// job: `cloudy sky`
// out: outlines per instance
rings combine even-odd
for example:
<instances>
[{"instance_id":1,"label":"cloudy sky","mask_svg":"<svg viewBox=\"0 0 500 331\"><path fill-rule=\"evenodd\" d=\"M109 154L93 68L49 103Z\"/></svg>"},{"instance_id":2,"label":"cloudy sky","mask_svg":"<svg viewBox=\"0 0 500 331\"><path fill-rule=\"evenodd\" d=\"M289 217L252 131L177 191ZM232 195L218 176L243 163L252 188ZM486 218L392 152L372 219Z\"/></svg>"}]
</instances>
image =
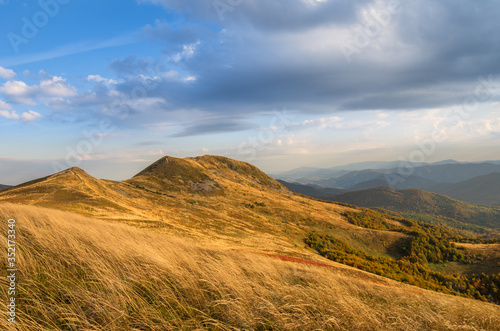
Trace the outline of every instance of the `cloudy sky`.
<instances>
[{"instance_id":1,"label":"cloudy sky","mask_svg":"<svg viewBox=\"0 0 500 331\"><path fill-rule=\"evenodd\" d=\"M432 162L452 158L462 161L499 159L500 102L500 5L499 1L447 0L438 1L302 0L44 0L38 1L0 0L0 183L11 184L50 174L71 166L78 166L99 178L126 179L163 155L183 157L210 154L223 155L252 163L271 173L302 166L328 167L360 161L399 160Z\"/></svg>"}]
</instances>

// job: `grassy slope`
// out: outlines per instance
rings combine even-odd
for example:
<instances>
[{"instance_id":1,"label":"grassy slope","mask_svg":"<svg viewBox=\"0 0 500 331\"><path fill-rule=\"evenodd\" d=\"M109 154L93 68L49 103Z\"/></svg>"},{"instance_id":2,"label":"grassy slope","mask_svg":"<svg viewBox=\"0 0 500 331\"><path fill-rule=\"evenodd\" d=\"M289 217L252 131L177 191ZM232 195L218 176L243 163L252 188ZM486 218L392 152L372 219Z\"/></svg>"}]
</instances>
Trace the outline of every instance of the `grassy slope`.
<instances>
[{"instance_id":1,"label":"grassy slope","mask_svg":"<svg viewBox=\"0 0 500 331\"><path fill-rule=\"evenodd\" d=\"M461 274L465 275L480 274L482 273L487 274L498 273L500 270L500 244L481 244L455 243L456 246L466 250L472 254L481 255L483 259L482 263L468 264L463 264L455 262L450 262L438 265L434 264L430 265L431 269L448 274Z\"/></svg>"},{"instance_id":2,"label":"grassy slope","mask_svg":"<svg viewBox=\"0 0 500 331\"><path fill-rule=\"evenodd\" d=\"M185 330L200 329L227 330L242 329L311 330L315 329L362 330L452 330L497 329L500 324L500 307L487 303L436 293L405 285L336 264L331 268L284 261L245 250L236 250L217 245L201 244L169 235L91 219L69 213L35 207L0 203L0 219L16 218L19 247L18 268L22 276L18 284L18 330L62 329L67 330ZM0 279L0 295L3 302L7 301L5 268ZM0 235L2 250L6 249L5 230ZM6 319L1 318L0 327L7 330ZM0 263L5 266L6 255L1 254Z\"/></svg>"},{"instance_id":3,"label":"grassy slope","mask_svg":"<svg viewBox=\"0 0 500 331\"><path fill-rule=\"evenodd\" d=\"M392 254L391 248L405 235L358 228L348 223L340 214L350 208L334 204L325 203L294 195L277 182L254 167L245 163L219 157L208 156L199 158L163 158L132 179L122 182L115 182L96 179L78 169L71 169L34 183L0 192L0 201L34 205L60 209L98 218L122 222L144 228L148 228L209 242L217 241L230 246L250 247L257 250L282 253L295 256L315 258L315 253L304 248L303 240L311 230L338 231L354 247L367 250L370 254L385 256ZM200 180L205 184L195 185Z\"/></svg>"}]
</instances>

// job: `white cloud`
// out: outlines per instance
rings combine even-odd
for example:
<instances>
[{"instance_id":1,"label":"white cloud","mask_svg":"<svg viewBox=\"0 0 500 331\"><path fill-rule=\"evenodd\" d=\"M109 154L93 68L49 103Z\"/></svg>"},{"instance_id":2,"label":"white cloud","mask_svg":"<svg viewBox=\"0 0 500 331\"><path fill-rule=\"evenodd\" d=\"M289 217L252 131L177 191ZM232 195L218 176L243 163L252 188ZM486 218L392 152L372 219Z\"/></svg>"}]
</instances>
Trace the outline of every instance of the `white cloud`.
<instances>
[{"instance_id":1,"label":"white cloud","mask_svg":"<svg viewBox=\"0 0 500 331\"><path fill-rule=\"evenodd\" d=\"M72 87L64 78L56 76L50 76L42 70L38 73L43 77L38 85L31 85L31 86L20 80L16 80L8 81L1 86L0 87L0 93L3 93L6 100L15 103L19 103L31 105L33 106L40 102L44 103L46 107L53 109L66 109L71 107L71 102L67 99L78 95L76 88Z\"/></svg>"},{"instance_id":2,"label":"white cloud","mask_svg":"<svg viewBox=\"0 0 500 331\"><path fill-rule=\"evenodd\" d=\"M12 79L16 74L13 70L4 68L0 66L0 78L7 79Z\"/></svg>"},{"instance_id":3,"label":"white cloud","mask_svg":"<svg viewBox=\"0 0 500 331\"><path fill-rule=\"evenodd\" d=\"M4 101L0 99L0 110L7 110L11 109L11 106L9 104Z\"/></svg>"},{"instance_id":4,"label":"white cloud","mask_svg":"<svg viewBox=\"0 0 500 331\"><path fill-rule=\"evenodd\" d=\"M129 137L129 134L121 133L97 133L97 134L89 136L85 136L80 139L87 139L99 138L103 138L122 137Z\"/></svg>"},{"instance_id":5,"label":"white cloud","mask_svg":"<svg viewBox=\"0 0 500 331\"><path fill-rule=\"evenodd\" d=\"M2 117L8 119L19 119L19 115L14 111L10 111L11 107L12 108L9 104L4 101L0 99L0 117Z\"/></svg>"},{"instance_id":6,"label":"white cloud","mask_svg":"<svg viewBox=\"0 0 500 331\"><path fill-rule=\"evenodd\" d=\"M338 130L370 130L382 128L387 126L391 123L384 121L377 120L379 121L368 121L352 120L354 121L350 121L342 123L337 123L329 126Z\"/></svg>"},{"instance_id":7,"label":"white cloud","mask_svg":"<svg viewBox=\"0 0 500 331\"><path fill-rule=\"evenodd\" d=\"M33 98L37 88L36 86L28 86L25 82L21 81L8 81L0 88L0 92L4 93L6 96L16 102L28 104L35 105Z\"/></svg>"},{"instance_id":8,"label":"white cloud","mask_svg":"<svg viewBox=\"0 0 500 331\"><path fill-rule=\"evenodd\" d=\"M24 112L20 115L18 115L16 111L0 110L0 117L7 118L5 119L20 120L29 124L42 117L42 115L34 111L30 110L26 112Z\"/></svg>"},{"instance_id":9,"label":"white cloud","mask_svg":"<svg viewBox=\"0 0 500 331\"><path fill-rule=\"evenodd\" d=\"M314 129L323 129L329 127L334 123L341 121L344 118L336 116L331 117L317 118L294 123L290 124L288 128L293 130ZM277 129L275 128L270 128L273 129Z\"/></svg>"},{"instance_id":10,"label":"white cloud","mask_svg":"<svg viewBox=\"0 0 500 331\"><path fill-rule=\"evenodd\" d=\"M183 49L182 52L176 54L169 58L174 62L178 62L184 59L187 59L193 57L195 53L197 47L200 43L199 39L197 42L191 44L183 45Z\"/></svg>"},{"instance_id":11,"label":"white cloud","mask_svg":"<svg viewBox=\"0 0 500 331\"><path fill-rule=\"evenodd\" d=\"M341 117L333 116L334 117L319 118L311 120L307 120L302 122L302 126L307 127L313 127L322 129L327 127L331 127L332 124L341 121L342 119Z\"/></svg>"},{"instance_id":12,"label":"white cloud","mask_svg":"<svg viewBox=\"0 0 500 331\"><path fill-rule=\"evenodd\" d=\"M88 75L87 80L88 81L94 81L99 83L103 83L106 85L115 85L119 83L116 80L105 78L97 74L98 75Z\"/></svg>"},{"instance_id":13,"label":"white cloud","mask_svg":"<svg viewBox=\"0 0 500 331\"><path fill-rule=\"evenodd\" d=\"M19 115L14 111L0 110L0 117L2 117L8 119L12 119L17 120L19 119Z\"/></svg>"},{"instance_id":14,"label":"white cloud","mask_svg":"<svg viewBox=\"0 0 500 331\"><path fill-rule=\"evenodd\" d=\"M165 81L172 82L187 82L196 81L197 78L194 76L183 76L177 71L173 70L169 70L160 74L159 76L148 76L140 74L134 78L138 80L142 83L140 84L155 86Z\"/></svg>"},{"instance_id":15,"label":"white cloud","mask_svg":"<svg viewBox=\"0 0 500 331\"><path fill-rule=\"evenodd\" d=\"M73 107L72 103L68 100L64 98L58 97L53 97L48 100L45 104L46 107L55 110L65 110L69 109Z\"/></svg>"},{"instance_id":16,"label":"white cloud","mask_svg":"<svg viewBox=\"0 0 500 331\"><path fill-rule=\"evenodd\" d=\"M69 97L76 96L76 89L68 84L64 78L60 77L54 76L48 79L40 81L40 93L44 96Z\"/></svg>"},{"instance_id":17,"label":"white cloud","mask_svg":"<svg viewBox=\"0 0 500 331\"><path fill-rule=\"evenodd\" d=\"M39 113L32 110L28 110L30 111L24 112L22 113L21 118L22 121L27 123L31 123L38 119L42 117L43 116Z\"/></svg>"}]
</instances>

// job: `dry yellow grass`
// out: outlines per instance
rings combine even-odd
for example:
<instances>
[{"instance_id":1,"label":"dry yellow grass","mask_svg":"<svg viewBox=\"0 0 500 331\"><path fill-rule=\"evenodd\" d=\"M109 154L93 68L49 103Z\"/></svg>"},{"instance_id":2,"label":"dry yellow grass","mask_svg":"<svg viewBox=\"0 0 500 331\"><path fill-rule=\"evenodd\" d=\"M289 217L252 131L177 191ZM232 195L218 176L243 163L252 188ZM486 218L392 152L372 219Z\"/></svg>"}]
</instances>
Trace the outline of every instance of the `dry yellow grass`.
<instances>
[{"instance_id":1,"label":"dry yellow grass","mask_svg":"<svg viewBox=\"0 0 500 331\"><path fill-rule=\"evenodd\" d=\"M284 261L248 252L207 245L200 246L187 239L180 239L173 236L87 218L75 214L29 206L1 203L0 208L2 252L6 247L6 219L15 218L19 249L17 257L20 276L18 298L18 330L284 330L497 330L500 325L500 306L432 292L375 277L356 277L350 268L326 268ZM5 303L7 299L7 283L3 269L0 287L1 300ZM5 317L0 320L0 327L6 330L8 326ZM5 252L0 259L2 266L7 262Z\"/></svg>"},{"instance_id":2,"label":"dry yellow grass","mask_svg":"<svg viewBox=\"0 0 500 331\"><path fill-rule=\"evenodd\" d=\"M345 241L354 247L378 256L386 256L390 247L403 238L403 234L359 228L347 222L341 214L350 208L294 195L256 168L242 162L221 158L208 156L203 158L186 159L167 158L172 169L164 169L159 176L145 175L121 182L96 179L76 167L37 181L5 191L0 191L0 201L39 206L74 212L90 217L124 223L210 243L216 241L231 247L242 247L316 259L316 252L305 250L303 240L309 232L316 230L339 233ZM193 191L188 179L207 178L216 183L219 190L215 189L210 193ZM172 175L180 172L184 177ZM262 184L267 178L268 184Z\"/></svg>"}]
</instances>

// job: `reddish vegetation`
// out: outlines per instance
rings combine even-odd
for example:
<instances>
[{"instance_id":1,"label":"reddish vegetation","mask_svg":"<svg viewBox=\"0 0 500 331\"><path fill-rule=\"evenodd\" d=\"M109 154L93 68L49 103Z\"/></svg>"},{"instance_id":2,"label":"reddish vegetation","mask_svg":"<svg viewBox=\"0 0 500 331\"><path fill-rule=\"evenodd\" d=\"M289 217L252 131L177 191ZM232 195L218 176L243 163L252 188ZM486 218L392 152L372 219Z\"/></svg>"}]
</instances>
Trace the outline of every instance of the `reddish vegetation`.
<instances>
[{"instance_id":1,"label":"reddish vegetation","mask_svg":"<svg viewBox=\"0 0 500 331\"><path fill-rule=\"evenodd\" d=\"M308 260L299 258L282 255L266 253L260 253L263 255L280 259L280 260L294 262L306 264L311 265L327 267L331 268L335 268L336 267L328 264L327 264Z\"/></svg>"},{"instance_id":2,"label":"reddish vegetation","mask_svg":"<svg viewBox=\"0 0 500 331\"><path fill-rule=\"evenodd\" d=\"M266 256L280 259L280 260L293 262L311 265L332 268L336 268L335 266L323 263L308 260L299 258L282 255L266 253L258 253ZM390 284L384 281L358 274L354 276L357 278L367 280L374 283L386 286L393 287L402 287L396 285ZM422 293L424 292L413 289L408 288L407 291L414 293Z\"/></svg>"}]
</instances>

